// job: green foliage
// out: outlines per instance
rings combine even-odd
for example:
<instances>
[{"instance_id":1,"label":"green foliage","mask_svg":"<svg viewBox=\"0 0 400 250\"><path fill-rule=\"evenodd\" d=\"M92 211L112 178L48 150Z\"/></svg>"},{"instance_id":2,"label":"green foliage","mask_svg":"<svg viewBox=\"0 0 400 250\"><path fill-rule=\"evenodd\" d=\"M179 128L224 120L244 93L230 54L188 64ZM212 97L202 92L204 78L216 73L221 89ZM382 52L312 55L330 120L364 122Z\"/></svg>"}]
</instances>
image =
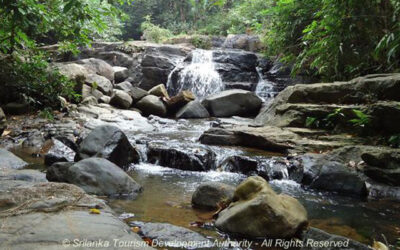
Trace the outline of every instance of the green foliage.
<instances>
[{"instance_id":1,"label":"green foliage","mask_svg":"<svg viewBox=\"0 0 400 250\"><path fill-rule=\"evenodd\" d=\"M39 112L39 117L46 119L50 121L54 121L55 119L53 112L51 108L46 107L46 108L43 109L43 110Z\"/></svg>"},{"instance_id":2,"label":"green foliage","mask_svg":"<svg viewBox=\"0 0 400 250\"><path fill-rule=\"evenodd\" d=\"M56 70L51 68L47 62L44 54L40 52L35 52L31 51L27 52L17 51L11 55L6 57L1 60L2 66L0 69L0 80L3 84L0 87L0 99L2 102L13 101L19 101L28 103L32 106L38 108L50 107L51 108L58 108L60 104L58 97L62 96L71 101L78 101L80 96L74 93L74 88L76 83L67 79Z\"/></svg>"},{"instance_id":3,"label":"green foliage","mask_svg":"<svg viewBox=\"0 0 400 250\"><path fill-rule=\"evenodd\" d=\"M397 135L392 135L389 139L388 141L389 145L395 148L399 148L400 146L400 134L395 134ZM400 244L400 241L399 242Z\"/></svg>"},{"instance_id":4,"label":"green foliage","mask_svg":"<svg viewBox=\"0 0 400 250\"><path fill-rule=\"evenodd\" d=\"M339 122L341 118L342 118L346 117L341 108L337 108L331 113L330 113L325 117L321 119L322 118L312 117L307 117L306 120L306 127L315 128L333 129Z\"/></svg>"},{"instance_id":5,"label":"green foliage","mask_svg":"<svg viewBox=\"0 0 400 250\"><path fill-rule=\"evenodd\" d=\"M156 25L151 22L151 17L147 16L145 20L146 21L142 23L141 28L143 32L143 38L149 41L153 42L160 43L169 38L172 37L172 33L167 29L161 28L160 26Z\"/></svg>"},{"instance_id":6,"label":"green foliage","mask_svg":"<svg viewBox=\"0 0 400 250\"><path fill-rule=\"evenodd\" d=\"M353 113L355 114L357 118L349 120L349 122L353 124L353 126L357 127L364 128L369 124L370 124L371 120L370 122L371 117L372 116L368 115L361 111L356 109L353 109Z\"/></svg>"},{"instance_id":7,"label":"green foliage","mask_svg":"<svg viewBox=\"0 0 400 250\"><path fill-rule=\"evenodd\" d=\"M209 39L205 39L204 37L197 35L196 35L192 37L192 44L197 48L206 49L210 49L212 46L211 40Z\"/></svg>"}]
</instances>

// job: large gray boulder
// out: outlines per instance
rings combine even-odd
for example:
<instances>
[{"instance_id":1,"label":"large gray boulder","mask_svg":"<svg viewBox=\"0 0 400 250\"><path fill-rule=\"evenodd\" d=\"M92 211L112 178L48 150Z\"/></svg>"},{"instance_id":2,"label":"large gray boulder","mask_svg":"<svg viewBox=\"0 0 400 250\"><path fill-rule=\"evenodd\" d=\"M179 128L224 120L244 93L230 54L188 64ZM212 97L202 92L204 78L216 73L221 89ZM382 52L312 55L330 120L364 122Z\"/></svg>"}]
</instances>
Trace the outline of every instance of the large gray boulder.
<instances>
[{"instance_id":1,"label":"large gray boulder","mask_svg":"<svg viewBox=\"0 0 400 250\"><path fill-rule=\"evenodd\" d=\"M9 169L18 169L26 167L28 164L24 161L10 152L4 149L0 149L0 170Z\"/></svg>"},{"instance_id":2,"label":"large gray boulder","mask_svg":"<svg viewBox=\"0 0 400 250\"><path fill-rule=\"evenodd\" d=\"M263 49L263 45L261 41L259 36L243 34L229 34L222 46L224 48L238 49L251 51L256 52L262 51L261 50Z\"/></svg>"},{"instance_id":3,"label":"large gray boulder","mask_svg":"<svg viewBox=\"0 0 400 250\"><path fill-rule=\"evenodd\" d=\"M55 65L57 69L58 69L61 74L67 77L72 80L74 80L80 82L84 81L88 76L89 75L89 71L82 65L75 63L58 63L56 64Z\"/></svg>"},{"instance_id":4,"label":"large gray boulder","mask_svg":"<svg viewBox=\"0 0 400 250\"><path fill-rule=\"evenodd\" d=\"M123 168L127 167L130 163L137 163L139 160L139 154L136 149L132 146L125 134L117 127L108 125L95 128L82 142L79 146L79 149L74 160L78 161L85 158L95 157L104 158L110 161Z\"/></svg>"},{"instance_id":5,"label":"large gray boulder","mask_svg":"<svg viewBox=\"0 0 400 250\"><path fill-rule=\"evenodd\" d=\"M115 76L115 82L119 83L125 81L129 76L129 72L128 68L116 66L113 67L113 68Z\"/></svg>"},{"instance_id":6,"label":"large gray boulder","mask_svg":"<svg viewBox=\"0 0 400 250\"><path fill-rule=\"evenodd\" d=\"M89 74L85 82L90 86L100 91L104 94L110 97L113 92L113 86L110 80L103 76L102 76L95 74Z\"/></svg>"},{"instance_id":7,"label":"large gray boulder","mask_svg":"<svg viewBox=\"0 0 400 250\"><path fill-rule=\"evenodd\" d=\"M186 119L205 118L211 117L210 116L210 115L206 108L198 101L191 101L179 110L176 114L176 118L181 119L181 118Z\"/></svg>"},{"instance_id":8,"label":"large gray boulder","mask_svg":"<svg viewBox=\"0 0 400 250\"><path fill-rule=\"evenodd\" d=\"M39 250L86 249L91 248L83 245L79 247L79 242L109 242L104 246L97 249L121 249L114 245L114 240L118 239L122 242L138 243L129 249L151 249L139 236L131 231L129 227L115 216L110 208L101 200L87 194L78 186L62 183L34 183L22 181L2 181L2 187L7 186L9 188L0 188L0 200L5 201L0 204L0 248L14 250L26 249ZM90 214L91 208L97 208L101 214ZM78 245L73 245L78 238Z\"/></svg>"},{"instance_id":9,"label":"large gray boulder","mask_svg":"<svg viewBox=\"0 0 400 250\"><path fill-rule=\"evenodd\" d=\"M166 106L160 98L156 96L152 95L148 95L144 97L140 100L140 101L136 103L136 107L140 110L146 115L154 115L164 117L167 115L167 110Z\"/></svg>"},{"instance_id":10,"label":"large gray boulder","mask_svg":"<svg viewBox=\"0 0 400 250\"><path fill-rule=\"evenodd\" d=\"M228 90L208 97L201 103L205 106L212 116L218 117L222 117L241 116L247 117L255 115L259 112L262 104L262 100L258 96L251 92L243 90Z\"/></svg>"},{"instance_id":11,"label":"large gray boulder","mask_svg":"<svg viewBox=\"0 0 400 250\"><path fill-rule=\"evenodd\" d=\"M51 141L51 145L49 150L48 151L45 155L45 164L46 166L50 166L55 163L60 162L73 162L76 154L76 152L68 146L61 141L57 139L53 138Z\"/></svg>"},{"instance_id":12,"label":"large gray boulder","mask_svg":"<svg viewBox=\"0 0 400 250\"><path fill-rule=\"evenodd\" d=\"M76 185L80 187L88 193L90 194L110 196L131 196L135 197L137 193L141 191L141 187L127 174L123 170L113 163L105 159L99 158L89 158L74 164L68 163L58 163L54 164L48 168L46 177L49 181L58 182L64 182Z\"/></svg>"},{"instance_id":13,"label":"large gray boulder","mask_svg":"<svg viewBox=\"0 0 400 250\"><path fill-rule=\"evenodd\" d=\"M217 228L224 232L239 236L255 238L259 237L268 238L291 238L307 226L307 213L304 207L295 199L289 196L281 194L276 194L265 180L260 177L250 177L242 183L237 188L231 205L220 213L215 223Z\"/></svg>"},{"instance_id":14,"label":"large gray boulder","mask_svg":"<svg viewBox=\"0 0 400 250\"><path fill-rule=\"evenodd\" d=\"M364 173L371 178L379 182L390 185L400 186L400 150L396 149L389 149L377 148L377 150L373 152L369 152L365 153L361 156L364 161L367 165L364 169Z\"/></svg>"},{"instance_id":15,"label":"large gray boulder","mask_svg":"<svg viewBox=\"0 0 400 250\"><path fill-rule=\"evenodd\" d=\"M111 96L110 104L119 108L126 109L130 108L133 102L133 100L131 96L127 93L121 90L115 89L112 98Z\"/></svg>"},{"instance_id":16,"label":"large gray boulder","mask_svg":"<svg viewBox=\"0 0 400 250\"><path fill-rule=\"evenodd\" d=\"M216 209L221 206L227 205L232 201L235 191L235 187L227 184L216 182L207 182L200 185L195 191L192 196L192 206L196 208L205 209Z\"/></svg>"},{"instance_id":17,"label":"large gray boulder","mask_svg":"<svg viewBox=\"0 0 400 250\"><path fill-rule=\"evenodd\" d=\"M100 59L94 58L87 58L89 59L85 59L77 61L76 63L80 64L84 67L90 72L99 75L106 77L109 81L114 81L114 72L113 67L106 62Z\"/></svg>"}]
</instances>

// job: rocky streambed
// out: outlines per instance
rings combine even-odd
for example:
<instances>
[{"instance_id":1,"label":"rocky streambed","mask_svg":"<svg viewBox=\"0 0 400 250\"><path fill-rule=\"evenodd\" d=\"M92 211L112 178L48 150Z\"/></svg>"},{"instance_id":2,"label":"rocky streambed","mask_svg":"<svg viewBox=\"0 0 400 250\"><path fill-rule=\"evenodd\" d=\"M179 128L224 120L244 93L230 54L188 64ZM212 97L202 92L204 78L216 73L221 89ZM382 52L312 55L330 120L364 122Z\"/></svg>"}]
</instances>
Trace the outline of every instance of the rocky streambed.
<instances>
[{"instance_id":1,"label":"rocky streambed","mask_svg":"<svg viewBox=\"0 0 400 250\"><path fill-rule=\"evenodd\" d=\"M74 238L82 249L94 248L93 242L108 241L113 245L96 247L107 249L117 248L141 249L155 241L203 241L205 248L229 249L235 245L218 247L211 244L214 240L235 239L255 240L259 244L270 238L298 239L304 242L308 239L337 242L346 241L351 249L365 249L376 240L395 245L399 236L400 214L400 190L398 180L399 150L384 146L373 135L361 136L351 132L348 119L357 119L355 109L368 114L369 126L381 137L398 133L399 74L370 76L343 83L295 85L287 88L273 98L283 87L279 80L285 77L276 64L265 62L256 53L237 50L217 50L211 53L194 51L186 46L111 43L95 45L95 49L85 51L73 62L60 62L56 64L64 74L81 82L83 99L81 104L71 104L62 99L64 110L55 113L54 122L44 119L35 114L5 116L0 109L0 128L3 133L0 142L0 205L0 246L12 249L64 249L72 246ZM306 127L310 118L321 123L337 112L329 127ZM291 246L300 248L317 249L323 246ZM216 84L213 88L198 85L205 82ZM12 112L11 104L5 107L6 114ZM124 246L124 242L135 242L136 245ZM180 245L167 245L160 248L172 248ZM252 245L254 249L266 247ZM17 105L20 111L24 105Z\"/></svg>"}]
</instances>

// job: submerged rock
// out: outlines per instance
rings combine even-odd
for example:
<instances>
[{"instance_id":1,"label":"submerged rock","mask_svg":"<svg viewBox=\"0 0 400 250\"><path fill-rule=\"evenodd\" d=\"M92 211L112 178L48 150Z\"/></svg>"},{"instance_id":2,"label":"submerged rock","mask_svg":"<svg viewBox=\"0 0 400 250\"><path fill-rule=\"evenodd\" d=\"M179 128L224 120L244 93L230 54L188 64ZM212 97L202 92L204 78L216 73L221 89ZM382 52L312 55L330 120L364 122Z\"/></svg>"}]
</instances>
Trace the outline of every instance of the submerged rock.
<instances>
[{"instance_id":1,"label":"submerged rock","mask_svg":"<svg viewBox=\"0 0 400 250\"><path fill-rule=\"evenodd\" d=\"M137 103L136 102L136 107L140 110L146 115L155 115L159 116L164 117L167 115L167 110L166 106L159 97L152 95L148 95L144 97Z\"/></svg>"},{"instance_id":2,"label":"submerged rock","mask_svg":"<svg viewBox=\"0 0 400 250\"><path fill-rule=\"evenodd\" d=\"M278 238L291 238L300 233L308 224L307 217L307 213L304 207L295 199L289 196L281 194L279 195L274 192L266 181L260 177L250 177L238 186L234 194L233 203L219 214L216 224L217 228L224 232L239 236L255 238L257 237Z\"/></svg>"},{"instance_id":3,"label":"submerged rock","mask_svg":"<svg viewBox=\"0 0 400 250\"><path fill-rule=\"evenodd\" d=\"M232 200L235 192L235 187L227 184L216 182L208 182L200 185L195 191L192 196L192 206L196 208L205 209L212 209L210 210L216 209L220 206L224 205L228 205Z\"/></svg>"},{"instance_id":4,"label":"submerged rock","mask_svg":"<svg viewBox=\"0 0 400 250\"><path fill-rule=\"evenodd\" d=\"M53 144L45 156L45 164L46 166L50 166L55 163L60 162L73 162L76 154L76 152L72 149L59 140L54 138L51 141L52 145Z\"/></svg>"},{"instance_id":5,"label":"submerged rock","mask_svg":"<svg viewBox=\"0 0 400 250\"><path fill-rule=\"evenodd\" d=\"M198 118L198 119L202 118L206 118L210 117L210 115L206 108L198 101L191 101L179 110L175 116L176 118L181 119L194 119Z\"/></svg>"},{"instance_id":6,"label":"submerged rock","mask_svg":"<svg viewBox=\"0 0 400 250\"><path fill-rule=\"evenodd\" d=\"M117 127L108 125L104 125L96 128L85 138L79 146L79 149L75 158L76 161L87 158L94 157L104 158L114 163L120 167L123 168L127 167L129 164L138 162L140 157L138 152L131 144L125 134Z\"/></svg>"},{"instance_id":7,"label":"submerged rock","mask_svg":"<svg viewBox=\"0 0 400 250\"><path fill-rule=\"evenodd\" d=\"M184 244L187 243L192 242L193 246L187 247L190 249L199 249L208 248L212 246L212 242L200 234L191 230L181 227L166 223L152 223L132 222L131 225L136 226L140 228L140 233L143 237L151 239L158 242L160 244L165 244L166 247L182 249L187 248Z\"/></svg>"},{"instance_id":8,"label":"submerged rock","mask_svg":"<svg viewBox=\"0 0 400 250\"><path fill-rule=\"evenodd\" d=\"M188 145L166 145L159 143L150 143L148 146L148 158L149 162L158 164L162 166L167 167L183 170L194 171L206 171L214 168L215 157L215 153L208 148L204 146Z\"/></svg>"},{"instance_id":9,"label":"submerged rock","mask_svg":"<svg viewBox=\"0 0 400 250\"><path fill-rule=\"evenodd\" d=\"M258 96L251 92L243 90L228 90L217 94L207 97L202 103L208 110L212 116L219 117L242 116L246 117L256 115L259 111L261 107L262 101Z\"/></svg>"},{"instance_id":10,"label":"submerged rock","mask_svg":"<svg viewBox=\"0 0 400 250\"><path fill-rule=\"evenodd\" d=\"M70 183L78 186L90 194L112 196L122 196L134 197L141 191L141 187L132 178L116 165L106 159L98 158L89 158L74 164L70 163L56 163L48 168L46 177L49 181Z\"/></svg>"},{"instance_id":11,"label":"submerged rock","mask_svg":"<svg viewBox=\"0 0 400 250\"><path fill-rule=\"evenodd\" d=\"M18 169L26 167L29 164L27 163L12 153L4 149L1 149L0 147L0 170L9 169Z\"/></svg>"}]
</instances>

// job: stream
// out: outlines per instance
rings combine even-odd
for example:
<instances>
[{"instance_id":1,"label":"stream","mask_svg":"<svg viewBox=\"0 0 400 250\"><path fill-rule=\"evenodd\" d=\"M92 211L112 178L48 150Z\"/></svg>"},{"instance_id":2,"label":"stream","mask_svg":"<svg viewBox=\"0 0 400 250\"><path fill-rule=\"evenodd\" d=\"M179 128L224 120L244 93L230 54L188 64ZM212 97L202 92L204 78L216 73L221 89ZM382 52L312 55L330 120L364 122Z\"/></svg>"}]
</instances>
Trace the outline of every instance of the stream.
<instances>
[{"instance_id":1,"label":"stream","mask_svg":"<svg viewBox=\"0 0 400 250\"><path fill-rule=\"evenodd\" d=\"M134 200L107 199L109 205L118 213L130 217L129 221L154 222L163 222L188 228L213 238L224 236L212 226L212 213L196 210L191 207L191 197L195 189L201 184L208 181L217 181L233 185L237 185L247 177L243 174L225 171L220 167L222 162L230 156L245 156L263 161L267 164L274 164L270 159L278 154L253 149L233 147L207 146L215 155L214 167L211 171L196 172L179 170L158 165L157 162L149 163L148 156L149 144L155 143L183 150L201 148L205 147L198 140L202 133L217 123L224 122L228 123L245 124L250 123L249 119L238 118L224 119L175 120L150 116L148 120L155 130L142 130L129 131L129 120L125 126L118 124L127 135L131 142L136 144L141 153L141 163L130 166L129 174L143 187L143 192ZM395 242L399 236L400 228L400 204L394 202L373 200L369 201L354 197L346 197L331 193L310 190L291 180L287 179L287 169L281 169L283 178L269 182L274 190L297 198L307 209L311 226L365 243L370 244L372 240L385 236L389 242ZM217 93L223 89L221 80L216 73L209 53L194 53L192 63L181 69L181 78L178 82L182 87L191 89L199 96L203 97L213 93ZM268 103L274 95L272 83L260 77L256 93ZM30 168L45 170L42 158L33 158L22 150L14 150L13 152L32 164ZM178 92L182 88L177 89L169 81L168 90ZM197 86L202 82L206 82L206 86Z\"/></svg>"}]
</instances>

